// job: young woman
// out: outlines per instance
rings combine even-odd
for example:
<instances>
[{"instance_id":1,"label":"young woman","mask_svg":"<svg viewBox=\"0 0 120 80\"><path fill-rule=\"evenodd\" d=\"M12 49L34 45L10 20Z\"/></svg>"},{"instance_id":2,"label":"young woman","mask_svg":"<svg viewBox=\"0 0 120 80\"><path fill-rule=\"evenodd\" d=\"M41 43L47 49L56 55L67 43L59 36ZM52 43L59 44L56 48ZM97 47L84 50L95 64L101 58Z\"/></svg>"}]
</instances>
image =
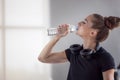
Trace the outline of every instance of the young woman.
<instances>
[{"instance_id":1,"label":"young woman","mask_svg":"<svg viewBox=\"0 0 120 80\"><path fill-rule=\"evenodd\" d=\"M119 26L120 18L118 17L111 16L107 17L104 17L98 14L92 14L87 17L86 18L85 20L78 23L78 29L76 33L79 36L83 39L83 44L81 45L71 45L70 48L60 52L51 52L51 51L53 47L60 39L68 34L68 27L70 27L66 24L60 25L58 29L58 31L59 33L45 46L38 57L39 61L46 63L58 63L70 61L70 66L67 80L114 80L114 71L115 65L113 57L111 56L109 52L107 52L104 48L99 46L99 43L107 39L110 30Z\"/></svg>"}]
</instances>

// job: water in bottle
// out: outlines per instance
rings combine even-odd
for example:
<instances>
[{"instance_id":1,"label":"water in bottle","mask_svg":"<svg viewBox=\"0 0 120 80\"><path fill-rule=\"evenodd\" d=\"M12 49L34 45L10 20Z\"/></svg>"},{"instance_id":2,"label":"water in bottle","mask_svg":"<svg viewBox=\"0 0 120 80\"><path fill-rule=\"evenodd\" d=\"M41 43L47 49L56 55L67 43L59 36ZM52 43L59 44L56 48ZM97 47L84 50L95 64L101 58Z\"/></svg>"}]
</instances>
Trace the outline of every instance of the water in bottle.
<instances>
[{"instance_id":1,"label":"water in bottle","mask_svg":"<svg viewBox=\"0 0 120 80\"><path fill-rule=\"evenodd\" d=\"M47 31L48 32L48 36L53 36L57 34L58 32L57 28L48 28ZM69 32L71 33L77 31L77 26L73 25L69 25Z\"/></svg>"}]
</instances>

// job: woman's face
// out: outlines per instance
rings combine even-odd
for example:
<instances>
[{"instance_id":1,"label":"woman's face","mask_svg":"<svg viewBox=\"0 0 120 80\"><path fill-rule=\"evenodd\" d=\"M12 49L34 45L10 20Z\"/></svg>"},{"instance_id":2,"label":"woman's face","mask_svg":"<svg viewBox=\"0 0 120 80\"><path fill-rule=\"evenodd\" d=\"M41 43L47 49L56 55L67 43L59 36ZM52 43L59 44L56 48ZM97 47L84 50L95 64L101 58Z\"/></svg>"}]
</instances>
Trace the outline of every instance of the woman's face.
<instances>
[{"instance_id":1,"label":"woman's face","mask_svg":"<svg viewBox=\"0 0 120 80\"><path fill-rule=\"evenodd\" d=\"M85 19L85 20L78 23L78 30L76 34L82 37L89 37L90 32L92 32L90 31L94 29L92 28L91 28L93 24L92 23L93 16L91 15L90 15L86 18Z\"/></svg>"}]
</instances>

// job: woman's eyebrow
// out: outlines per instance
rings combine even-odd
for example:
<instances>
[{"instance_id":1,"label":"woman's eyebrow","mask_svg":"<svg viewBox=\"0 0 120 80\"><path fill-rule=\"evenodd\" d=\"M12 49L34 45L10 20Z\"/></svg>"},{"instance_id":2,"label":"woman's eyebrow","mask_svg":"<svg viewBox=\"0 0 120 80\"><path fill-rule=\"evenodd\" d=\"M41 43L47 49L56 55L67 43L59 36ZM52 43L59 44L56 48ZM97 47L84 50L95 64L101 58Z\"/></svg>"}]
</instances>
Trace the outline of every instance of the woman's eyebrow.
<instances>
[{"instance_id":1,"label":"woman's eyebrow","mask_svg":"<svg viewBox=\"0 0 120 80\"><path fill-rule=\"evenodd\" d=\"M88 24L88 20L86 19L85 20Z\"/></svg>"}]
</instances>

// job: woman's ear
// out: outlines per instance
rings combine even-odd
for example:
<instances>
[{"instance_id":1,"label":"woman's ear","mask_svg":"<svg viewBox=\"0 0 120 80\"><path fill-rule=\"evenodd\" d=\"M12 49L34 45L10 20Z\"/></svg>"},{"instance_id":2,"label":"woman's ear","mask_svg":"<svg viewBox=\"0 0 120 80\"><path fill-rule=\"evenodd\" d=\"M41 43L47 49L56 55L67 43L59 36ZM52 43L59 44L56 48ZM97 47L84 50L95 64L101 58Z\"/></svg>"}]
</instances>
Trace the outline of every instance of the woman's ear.
<instances>
[{"instance_id":1,"label":"woman's ear","mask_svg":"<svg viewBox=\"0 0 120 80\"><path fill-rule=\"evenodd\" d=\"M90 33L91 38L92 37L96 37L98 32L97 30L92 30Z\"/></svg>"}]
</instances>

